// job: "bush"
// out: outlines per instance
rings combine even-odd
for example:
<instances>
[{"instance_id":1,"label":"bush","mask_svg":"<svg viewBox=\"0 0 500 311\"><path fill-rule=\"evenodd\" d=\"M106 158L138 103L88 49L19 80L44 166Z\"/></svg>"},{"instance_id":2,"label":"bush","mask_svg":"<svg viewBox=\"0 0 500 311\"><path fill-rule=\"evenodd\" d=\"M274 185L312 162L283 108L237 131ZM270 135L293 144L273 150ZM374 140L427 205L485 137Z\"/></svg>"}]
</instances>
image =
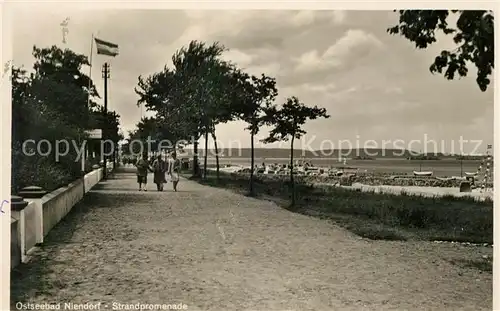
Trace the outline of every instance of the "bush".
<instances>
[{"instance_id":1,"label":"bush","mask_svg":"<svg viewBox=\"0 0 500 311\"><path fill-rule=\"evenodd\" d=\"M66 157L61 157L60 162L55 162L51 156L44 157L40 156L28 156L22 153L22 150L19 144L14 144L12 151L12 162L11 189L12 193L16 193L25 186L39 186L50 192L60 187L65 186L83 175L81 171L81 162L75 162L75 155L70 153ZM88 158L85 162L85 173L92 171L92 162Z\"/></svg>"},{"instance_id":2,"label":"bush","mask_svg":"<svg viewBox=\"0 0 500 311\"><path fill-rule=\"evenodd\" d=\"M59 165L49 162L42 158L30 160L23 159L13 160L12 167L12 193L16 193L24 187L34 185L42 187L47 191L52 191L71 182L75 178L72 178L71 173L64 169Z\"/></svg>"}]
</instances>

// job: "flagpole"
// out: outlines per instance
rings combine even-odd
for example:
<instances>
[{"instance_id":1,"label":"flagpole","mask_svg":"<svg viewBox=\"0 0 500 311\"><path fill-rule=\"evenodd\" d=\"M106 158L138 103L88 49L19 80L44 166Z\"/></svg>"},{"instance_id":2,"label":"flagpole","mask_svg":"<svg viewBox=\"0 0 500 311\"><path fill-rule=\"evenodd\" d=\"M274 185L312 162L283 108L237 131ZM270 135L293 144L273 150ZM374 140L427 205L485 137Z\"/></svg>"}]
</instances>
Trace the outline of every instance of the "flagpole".
<instances>
[{"instance_id":1,"label":"flagpole","mask_svg":"<svg viewBox=\"0 0 500 311\"><path fill-rule=\"evenodd\" d=\"M89 73L89 78L88 95L88 99L87 106L89 109L90 105L90 95L92 83L92 75L91 77L92 71L92 66L93 48L94 39L94 35L92 32L91 46L89 62L89 68L90 66Z\"/></svg>"}]
</instances>

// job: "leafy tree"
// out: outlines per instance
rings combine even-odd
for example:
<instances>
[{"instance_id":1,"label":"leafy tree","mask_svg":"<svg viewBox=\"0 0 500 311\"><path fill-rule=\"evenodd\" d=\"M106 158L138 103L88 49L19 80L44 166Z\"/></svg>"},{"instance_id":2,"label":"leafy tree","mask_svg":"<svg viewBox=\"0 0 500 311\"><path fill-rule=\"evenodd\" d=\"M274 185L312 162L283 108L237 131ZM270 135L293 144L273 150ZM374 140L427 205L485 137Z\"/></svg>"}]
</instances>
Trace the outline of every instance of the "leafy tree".
<instances>
[{"instance_id":1,"label":"leafy tree","mask_svg":"<svg viewBox=\"0 0 500 311\"><path fill-rule=\"evenodd\" d=\"M130 163L135 163L135 158L137 154L141 151L139 147L141 147L132 142L136 140L139 135L137 129L133 131L129 131L128 136L126 139L126 141L122 146L122 151L124 155L126 155L129 160Z\"/></svg>"},{"instance_id":2,"label":"leafy tree","mask_svg":"<svg viewBox=\"0 0 500 311\"><path fill-rule=\"evenodd\" d=\"M231 66L219 59L225 48L217 42L210 45L197 41L191 41L189 45L178 50L172 57L173 69L165 67L162 72L156 73L147 78L139 77L138 87L136 91L140 98L138 104L145 103L147 109L157 113L157 122L161 123L161 130L162 136L173 136L178 139L191 140L194 144L194 175L199 177L198 158L198 139L204 134L207 141L210 132L215 138L215 125L219 122L227 122L230 118L224 111L223 107L227 105L224 87L224 75L230 71Z\"/></svg>"},{"instance_id":3,"label":"leafy tree","mask_svg":"<svg viewBox=\"0 0 500 311\"><path fill-rule=\"evenodd\" d=\"M435 34L439 31L447 35L453 35L453 40L458 46L453 50L443 50L435 59L430 68L431 73L443 74L446 79L453 80L457 74L464 78L468 73L468 67L471 62L478 68L476 81L482 92L487 90L494 65L494 17L492 11L472 10L399 10L399 24L386 30L391 34L399 34L414 43L417 48L424 49L437 41ZM458 15L456 26L449 25L448 20L451 15Z\"/></svg>"},{"instance_id":4,"label":"leafy tree","mask_svg":"<svg viewBox=\"0 0 500 311\"><path fill-rule=\"evenodd\" d=\"M141 118L141 120L137 125L137 130L135 138L139 140L143 143L144 149L142 152L148 152L148 153L153 151L158 150L158 141L161 140L160 133L160 125L157 119L153 117L146 118ZM138 146L134 149L134 153L140 154L140 149L140 145L136 145ZM147 140L152 141L152 145L148 147ZM151 150L148 149L151 148Z\"/></svg>"},{"instance_id":5,"label":"leafy tree","mask_svg":"<svg viewBox=\"0 0 500 311\"><path fill-rule=\"evenodd\" d=\"M193 123L198 125L193 132L194 149L195 157L194 162L195 169L194 174L199 177L199 171L197 168L198 140L203 133L205 137L204 170L204 178L207 173L208 141L209 133L212 131L214 118L213 114L214 108L213 100L219 95L220 90L216 80L219 80L224 73L225 69L220 58L226 48L218 42L208 46L204 42L196 41L191 41L188 47L183 47L174 54L172 60L179 78L183 86L182 96L187 102L186 109L188 114L192 115L194 119Z\"/></svg>"},{"instance_id":6,"label":"leafy tree","mask_svg":"<svg viewBox=\"0 0 500 311\"><path fill-rule=\"evenodd\" d=\"M81 141L86 138L85 131L88 127L90 122L91 108L87 105L88 93L92 98L99 97L90 78L81 71L82 67L88 64L87 57L67 49L63 50L53 46L42 49L33 47L33 55L35 59L32 73L28 75L24 69L14 67L11 76L13 85L12 124L13 133L12 146L12 180L13 192L24 186L36 184L42 186L48 190L52 190L73 180L81 175L81 165L75 161L77 151L70 145L67 155L56 158L55 147L46 156L25 154L22 149L23 142L32 138L35 142L46 139L53 143L64 140L69 141ZM28 147L28 152L34 151L34 145ZM91 167L87 165L86 170ZM89 91L89 81L91 86Z\"/></svg>"},{"instance_id":7,"label":"leafy tree","mask_svg":"<svg viewBox=\"0 0 500 311\"><path fill-rule=\"evenodd\" d=\"M245 128L250 132L251 150L251 164L249 190L251 196L254 194L253 182L254 176L254 138L258 133L260 128L265 122L265 111L270 109L278 93L275 79L262 74L261 77L251 76L239 70L236 74L239 82L235 88L234 102L236 103L236 110L239 114L239 118L249 125Z\"/></svg>"},{"instance_id":8,"label":"leafy tree","mask_svg":"<svg viewBox=\"0 0 500 311\"><path fill-rule=\"evenodd\" d=\"M30 97L31 87L30 89L31 80L24 69L13 67L11 76L12 82L12 141L17 141L21 142L31 138L30 133L32 129L31 125L33 121L37 122L35 118L37 116L36 111L33 106Z\"/></svg>"},{"instance_id":9,"label":"leafy tree","mask_svg":"<svg viewBox=\"0 0 500 311\"><path fill-rule=\"evenodd\" d=\"M82 54L78 54L68 49L62 50L55 46L41 49L33 46L33 55L35 58L34 68L33 91L41 101L50 99L50 105L62 114L66 114L69 122L85 127L88 120L89 109L94 107L87 107L88 94L90 93L91 98L100 97L93 83L87 75L81 71L83 66L89 66L88 57ZM89 91L89 81L91 86ZM95 106L94 101L91 106Z\"/></svg>"},{"instance_id":10,"label":"leafy tree","mask_svg":"<svg viewBox=\"0 0 500 311\"><path fill-rule=\"evenodd\" d=\"M266 114L265 121L274 127L270 132L268 137L263 140L264 143L272 143L278 141L286 141L290 140L290 179L292 200L291 204L292 208L295 204L295 190L293 166L294 166L293 160L294 142L295 139L299 139L307 132L301 128L308 120L312 120L320 118L329 118L325 108L312 107L308 107L296 97L287 98L287 100L281 108L272 107L266 110Z\"/></svg>"},{"instance_id":11,"label":"leafy tree","mask_svg":"<svg viewBox=\"0 0 500 311\"><path fill-rule=\"evenodd\" d=\"M220 180L220 171L219 154L216 131L216 125L234 120L237 115L232 98L234 92L233 87L235 82L233 73L234 69L233 65L229 63L218 60L210 64L211 67L206 82L205 82L211 91L208 96L205 109L204 110L208 125L206 129L205 140L205 168L207 164L208 148L208 137L207 133L210 133L214 142L216 161L216 172L217 180ZM207 171L204 171L205 177Z\"/></svg>"},{"instance_id":12,"label":"leafy tree","mask_svg":"<svg viewBox=\"0 0 500 311\"><path fill-rule=\"evenodd\" d=\"M193 120L193 116L186 113L184 105L183 99L180 93L182 89L181 79L177 77L176 72L166 67L160 72L152 75L146 78L139 76L138 87L135 88L135 92L139 95L138 105L144 104L147 110L156 112L156 116L155 120L158 124L161 139L168 139L173 143L180 140L188 140L193 130L197 125Z\"/></svg>"}]
</instances>

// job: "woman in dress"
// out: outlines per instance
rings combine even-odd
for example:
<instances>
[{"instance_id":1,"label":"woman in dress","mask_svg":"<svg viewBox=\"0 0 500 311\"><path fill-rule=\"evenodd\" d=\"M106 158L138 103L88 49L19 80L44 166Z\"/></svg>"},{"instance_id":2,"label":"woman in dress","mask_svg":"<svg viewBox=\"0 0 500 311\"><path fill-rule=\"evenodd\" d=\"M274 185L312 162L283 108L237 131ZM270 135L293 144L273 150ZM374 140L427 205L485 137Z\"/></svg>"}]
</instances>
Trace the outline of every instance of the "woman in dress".
<instances>
[{"instance_id":1,"label":"woman in dress","mask_svg":"<svg viewBox=\"0 0 500 311\"><path fill-rule=\"evenodd\" d=\"M139 158L135 165L137 169L136 173L137 175L137 181L139 185L139 191L144 190L142 191L147 191L146 187L147 183L147 179L148 171L151 171L149 164L147 160L147 156L143 154L143 156ZM141 186L144 184L144 187Z\"/></svg>"},{"instance_id":2,"label":"woman in dress","mask_svg":"<svg viewBox=\"0 0 500 311\"><path fill-rule=\"evenodd\" d=\"M172 181L173 185L173 190L177 192L177 185L179 181L179 176L181 165L180 160L176 157L176 153L174 150L171 154L171 158L169 162L169 169L168 171Z\"/></svg>"},{"instance_id":3,"label":"woman in dress","mask_svg":"<svg viewBox=\"0 0 500 311\"><path fill-rule=\"evenodd\" d=\"M153 166L154 182L157 186L157 190L159 191L163 191L164 183L166 183L165 174L167 170L167 164L162 158L161 154L159 154L153 163Z\"/></svg>"}]
</instances>

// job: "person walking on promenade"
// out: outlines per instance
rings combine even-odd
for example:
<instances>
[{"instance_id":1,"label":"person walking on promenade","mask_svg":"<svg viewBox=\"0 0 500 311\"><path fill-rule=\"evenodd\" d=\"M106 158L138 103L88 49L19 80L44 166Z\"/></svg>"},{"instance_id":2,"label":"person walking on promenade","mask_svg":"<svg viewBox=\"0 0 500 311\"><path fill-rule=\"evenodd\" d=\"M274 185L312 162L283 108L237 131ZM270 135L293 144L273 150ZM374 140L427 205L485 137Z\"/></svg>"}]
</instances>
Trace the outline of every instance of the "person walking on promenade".
<instances>
[{"instance_id":1,"label":"person walking on promenade","mask_svg":"<svg viewBox=\"0 0 500 311\"><path fill-rule=\"evenodd\" d=\"M179 176L181 165L180 160L176 157L176 153L174 150L171 154L171 158L169 161L169 167L168 172L171 178L173 185L173 190L177 192L177 187L179 180Z\"/></svg>"},{"instance_id":2,"label":"person walking on promenade","mask_svg":"<svg viewBox=\"0 0 500 311\"><path fill-rule=\"evenodd\" d=\"M147 191L146 187L147 183L147 179L148 171L152 171L150 168L149 162L147 160L147 156L145 153L143 156L139 158L135 165L137 169L137 181L139 185L139 191L144 190L142 191ZM141 186L144 184L144 187Z\"/></svg>"},{"instance_id":3,"label":"person walking on promenade","mask_svg":"<svg viewBox=\"0 0 500 311\"><path fill-rule=\"evenodd\" d=\"M164 185L167 182L165 178L165 174L168 168L166 162L162 159L162 155L158 153L157 159L155 159L152 166L153 166L154 182L157 186L157 190L159 191L163 191Z\"/></svg>"}]
</instances>

